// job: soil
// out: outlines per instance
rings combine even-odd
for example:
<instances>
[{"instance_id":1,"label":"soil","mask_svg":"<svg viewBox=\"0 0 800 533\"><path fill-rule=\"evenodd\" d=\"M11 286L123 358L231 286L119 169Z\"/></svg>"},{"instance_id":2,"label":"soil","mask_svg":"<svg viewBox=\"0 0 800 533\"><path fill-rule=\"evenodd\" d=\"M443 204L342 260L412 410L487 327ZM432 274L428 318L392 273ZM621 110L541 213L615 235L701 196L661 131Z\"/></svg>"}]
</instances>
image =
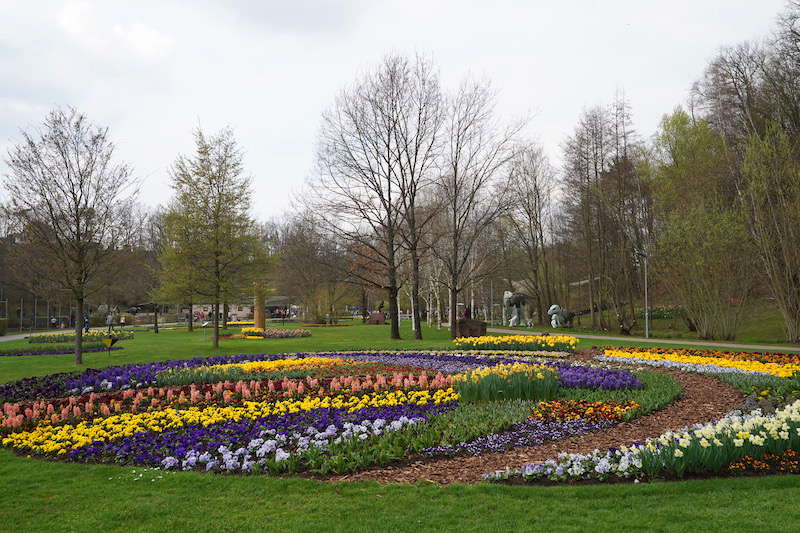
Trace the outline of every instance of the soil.
<instances>
[{"instance_id":1,"label":"soil","mask_svg":"<svg viewBox=\"0 0 800 533\"><path fill-rule=\"evenodd\" d=\"M618 424L608 429L531 447L517 448L504 453L440 459L368 470L346 475L326 478L331 481L371 480L386 483L412 483L423 481L444 485L454 483L475 483L481 481L483 474L508 468L517 469L526 464L537 463L556 457L560 452L581 453L621 446L657 437L669 430L676 430L698 423L704 423L717 420L729 412L742 406L745 396L737 389L719 380L704 375L657 368L647 369L672 376L683 387L683 393L677 401L657 412L629 421ZM574 360L587 361L592 359L598 352L591 350L582 350L569 357Z\"/></svg>"}]
</instances>

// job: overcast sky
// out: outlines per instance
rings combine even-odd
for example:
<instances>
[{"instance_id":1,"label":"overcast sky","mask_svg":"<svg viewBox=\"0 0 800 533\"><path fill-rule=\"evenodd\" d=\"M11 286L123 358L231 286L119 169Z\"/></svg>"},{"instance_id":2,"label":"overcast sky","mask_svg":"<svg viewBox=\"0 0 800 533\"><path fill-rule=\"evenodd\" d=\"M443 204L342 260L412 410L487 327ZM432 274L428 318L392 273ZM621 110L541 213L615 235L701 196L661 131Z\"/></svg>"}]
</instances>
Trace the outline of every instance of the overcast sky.
<instances>
[{"instance_id":1,"label":"overcast sky","mask_svg":"<svg viewBox=\"0 0 800 533\"><path fill-rule=\"evenodd\" d=\"M96 123L110 127L118 157L130 163L143 182L142 201L150 206L165 202L171 194L166 170L178 154L192 151L191 129L199 124L208 131L231 125L246 153L245 164L256 185L254 204L259 220L278 216L289 208L290 194L301 186L313 168L315 142L321 112L332 103L336 92L390 52L430 54L438 65L444 85L452 88L467 73L490 78L498 93L498 111L508 119L533 114L527 135L542 142L557 165L563 140L571 132L582 109L610 101L622 89L632 105L636 130L649 138L664 113L685 102L688 89L721 46L766 37L785 0L557 0L481 1L321 1L299 0L236 2L61 2L0 0L0 151L4 157L10 144L19 141L19 129L34 127L54 106L75 106ZM0 175L7 171L0 161Z\"/></svg>"}]
</instances>

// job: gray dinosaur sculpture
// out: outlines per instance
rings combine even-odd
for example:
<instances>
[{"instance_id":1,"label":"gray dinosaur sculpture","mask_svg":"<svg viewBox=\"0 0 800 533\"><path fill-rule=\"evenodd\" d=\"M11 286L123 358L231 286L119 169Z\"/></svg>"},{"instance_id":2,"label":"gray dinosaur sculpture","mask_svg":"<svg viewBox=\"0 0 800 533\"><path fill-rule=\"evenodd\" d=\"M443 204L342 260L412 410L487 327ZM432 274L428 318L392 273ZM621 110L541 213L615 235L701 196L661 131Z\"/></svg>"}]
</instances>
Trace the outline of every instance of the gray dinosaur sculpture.
<instances>
[{"instance_id":1,"label":"gray dinosaur sculpture","mask_svg":"<svg viewBox=\"0 0 800 533\"><path fill-rule=\"evenodd\" d=\"M575 315L575 313L569 311L556 304L552 304L548 310L548 314L551 318L551 326L554 328L572 327L572 320Z\"/></svg>"},{"instance_id":2,"label":"gray dinosaur sculpture","mask_svg":"<svg viewBox=\"0 0 800 533\"><path fill-rule=\"evenodd\" d=\"M504 291L503 300L504 307L510 311L509 327L513 327L521 324L524 318L524 314L522 308L524 303L532 297L523 293L508 291Z\"/></svg>"}]
</instances>

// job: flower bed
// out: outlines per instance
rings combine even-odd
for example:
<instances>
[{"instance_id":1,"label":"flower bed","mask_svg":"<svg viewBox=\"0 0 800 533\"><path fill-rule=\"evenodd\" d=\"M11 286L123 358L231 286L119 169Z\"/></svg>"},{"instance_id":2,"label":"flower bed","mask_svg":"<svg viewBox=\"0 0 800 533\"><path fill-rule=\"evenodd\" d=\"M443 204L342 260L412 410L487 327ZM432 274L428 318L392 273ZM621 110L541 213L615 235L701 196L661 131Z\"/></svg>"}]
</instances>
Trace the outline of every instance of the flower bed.
<instances>
[{"instance_id":1,"label":"flower bed","mask_svg":"<svg viewBox=\"0 0 800 533\"><path fill-rule=\"evenodd\" d=\"M458 349L515 350L535 350L565 352L573 352L578 342L576 337L560 335L546 335L542 336L524 335L510 335L504 336L460 337L452 341Z\"/></svg>"},{"instance_id":2,"label":"flower bed","mask_svg":"<svg viewBox=\"0 0 800 533\"><path fill-rule=\"evenodd\" d=\"M0 357L7 356L42 355L65 354L74 353L74 344L58 344L54 345L47 344L40 346L33 346L25 348L0 348ZM83 344L83 352L93 352L102 351L106 349L102 343L98 342L88 342ZM123 348L116 346L111 349L116 350Z\"/></svg>"},{"instance_id":3,"label":"flower bed","mask_svg":"<svg viewBox=\"0 0 800 533\"><path fill-rule=\"evenodd\" d=\"M727 470L735 474L758 473L762 474L767 473L784 473L800 474L800 454L797 450L789 449L779 454L765 454L760 458L755 458L750 456L746 456L728 465Z\"/></svg>"},{"instance_id":4,"label":"flower bed","mask_svg":"<svg viewBox=\"0 0 800 533\"><path fill-rule=\"evenodd\" d=\"M748 415L735 414L713 423L695 426L682 431L665 433L657 439L603 452L597 450L588 454L560 454L557 459L538 464L526 465L519 469L486 474L485 478L491 480L506 480L514 478L530 481L543 480L558 481L591 480L601 481L618 479L645 480L664 478L681 478L687 474L704 475L736 471L764 458L785 455L788 450L796 450L800 444L800 400L769 416L764 416L756 411Z\"/></svg>"},{"instance_id":5,"label":"flower bed","mask_svg":"<svg viewBox=\"0 0 800 533\"><path fill-rule=\"evenodd\" d=\"M265 329L263 333L263 338L294 338L307 337L311 336L311 332L305 329Z\"/></svg>"},{"instance_id":6,"label":"flower bed","mask_svg":"<svg viewBox=\"0 0 800 533\"><path fill-rule=\"evenodd\" d=\"M334 324L321 323L317 324L309 323L303 323L299 325L303 328L313 328L336 327L346 327L354 324L332 323Z\"/></svg>"},{"instance_id":7,"label":"flower bed","mask_svg":"<svg viewBox=\"0 0 800 533\"><path fill-rule=\"evenodd\" d=\"M800 369L800 356L796 354L729 352L714 350L658 348L610 347L604 349L602 361L628 362L710 373L718 372L736 372L772 375L783 378L790 377Z\"/></svg>"},{"instance_id":8,"label":"flower bed","mask_svg":"<svg viewBox=\"0 0 800 533\"><path fill-rule=\"evenodd\" d=\"M617 395L643 385L631 372L549 361L533 362L533 357L515 360L498 356L418 352L332 352L283 355L237 355L117 366L27 379L1 387L0 392L6 400L0 414L2 444L20 453L78 461L144 465L167 469L198 469L223 472L346 472L399 460L438 455L478 454L538 444L605 428L621 418L599 420L588 415L569 420L540 420L532 416L533 402L524 398L547 399L562 391L579 391L595 383L594 392L600 394L614 381ZM473 394L469 388L491 389L491 394Z\"/></svg>"},{"instance_id":9,"label":"flower bed","mask_svg":"<svg viewBox=\"0 0 800 533\"><path fill-rule=\"evenodd\" d=\"M619 402L609 402L576 400L559 400L547 402L541 402L533 409L532 418L547 421L564 421L581 419L591 421L620 421L632 411L637 409L641 406L635 401Z\"/></svg>"},{"instance_id":10,"label":"flower bed","mask_svg":"<svg viewBox=\"0 0 800 533\"><path fill-rule=\"evenodd\" d=\"M87 332L82 333L82 337L84 341L90 341L98 342L105 338L112 337L121 340L128 340L134 337L133 331L127 330L115 330L109 335L106 329L102 330L94 329ZM37 335L28 336L28 342L33 344L52 343L74 342L75 338L75 332L61 332L55 333Z\"/></svg>"}]
</instances>

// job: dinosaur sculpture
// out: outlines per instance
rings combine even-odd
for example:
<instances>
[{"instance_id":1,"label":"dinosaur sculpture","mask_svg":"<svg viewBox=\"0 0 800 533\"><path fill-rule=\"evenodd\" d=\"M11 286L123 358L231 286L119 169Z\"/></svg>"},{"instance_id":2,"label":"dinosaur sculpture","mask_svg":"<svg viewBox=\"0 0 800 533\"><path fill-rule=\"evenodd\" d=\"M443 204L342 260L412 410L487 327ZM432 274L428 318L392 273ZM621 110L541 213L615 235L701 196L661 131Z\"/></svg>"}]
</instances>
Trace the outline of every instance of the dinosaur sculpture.
<instances>
[{"instance_id":1,"label":"dinosaur sculpture","mask_svg":"<svg viewBox=\"0 0 800 533\"><path fill-rule=\"evenodd\" d=\"M510 311L509 327L517 326L521 324L524 318L522 308L524 303L532 297L523 293L507 291L504 291L503 300L504 307Z\"/></svg>"},{"instance_id":2,"label":"dinosaur sculpture","mask_svg":"<svg viewBox=\"0 0 800 533\"><path fill-rule=\"evenodd\" d=\"M569 311L556 304L554 304L549 307L547 314L551 317L551 326L555 328L572 327L572 320L575 315L575 313Z\"/></svg>"}]
</instances>

